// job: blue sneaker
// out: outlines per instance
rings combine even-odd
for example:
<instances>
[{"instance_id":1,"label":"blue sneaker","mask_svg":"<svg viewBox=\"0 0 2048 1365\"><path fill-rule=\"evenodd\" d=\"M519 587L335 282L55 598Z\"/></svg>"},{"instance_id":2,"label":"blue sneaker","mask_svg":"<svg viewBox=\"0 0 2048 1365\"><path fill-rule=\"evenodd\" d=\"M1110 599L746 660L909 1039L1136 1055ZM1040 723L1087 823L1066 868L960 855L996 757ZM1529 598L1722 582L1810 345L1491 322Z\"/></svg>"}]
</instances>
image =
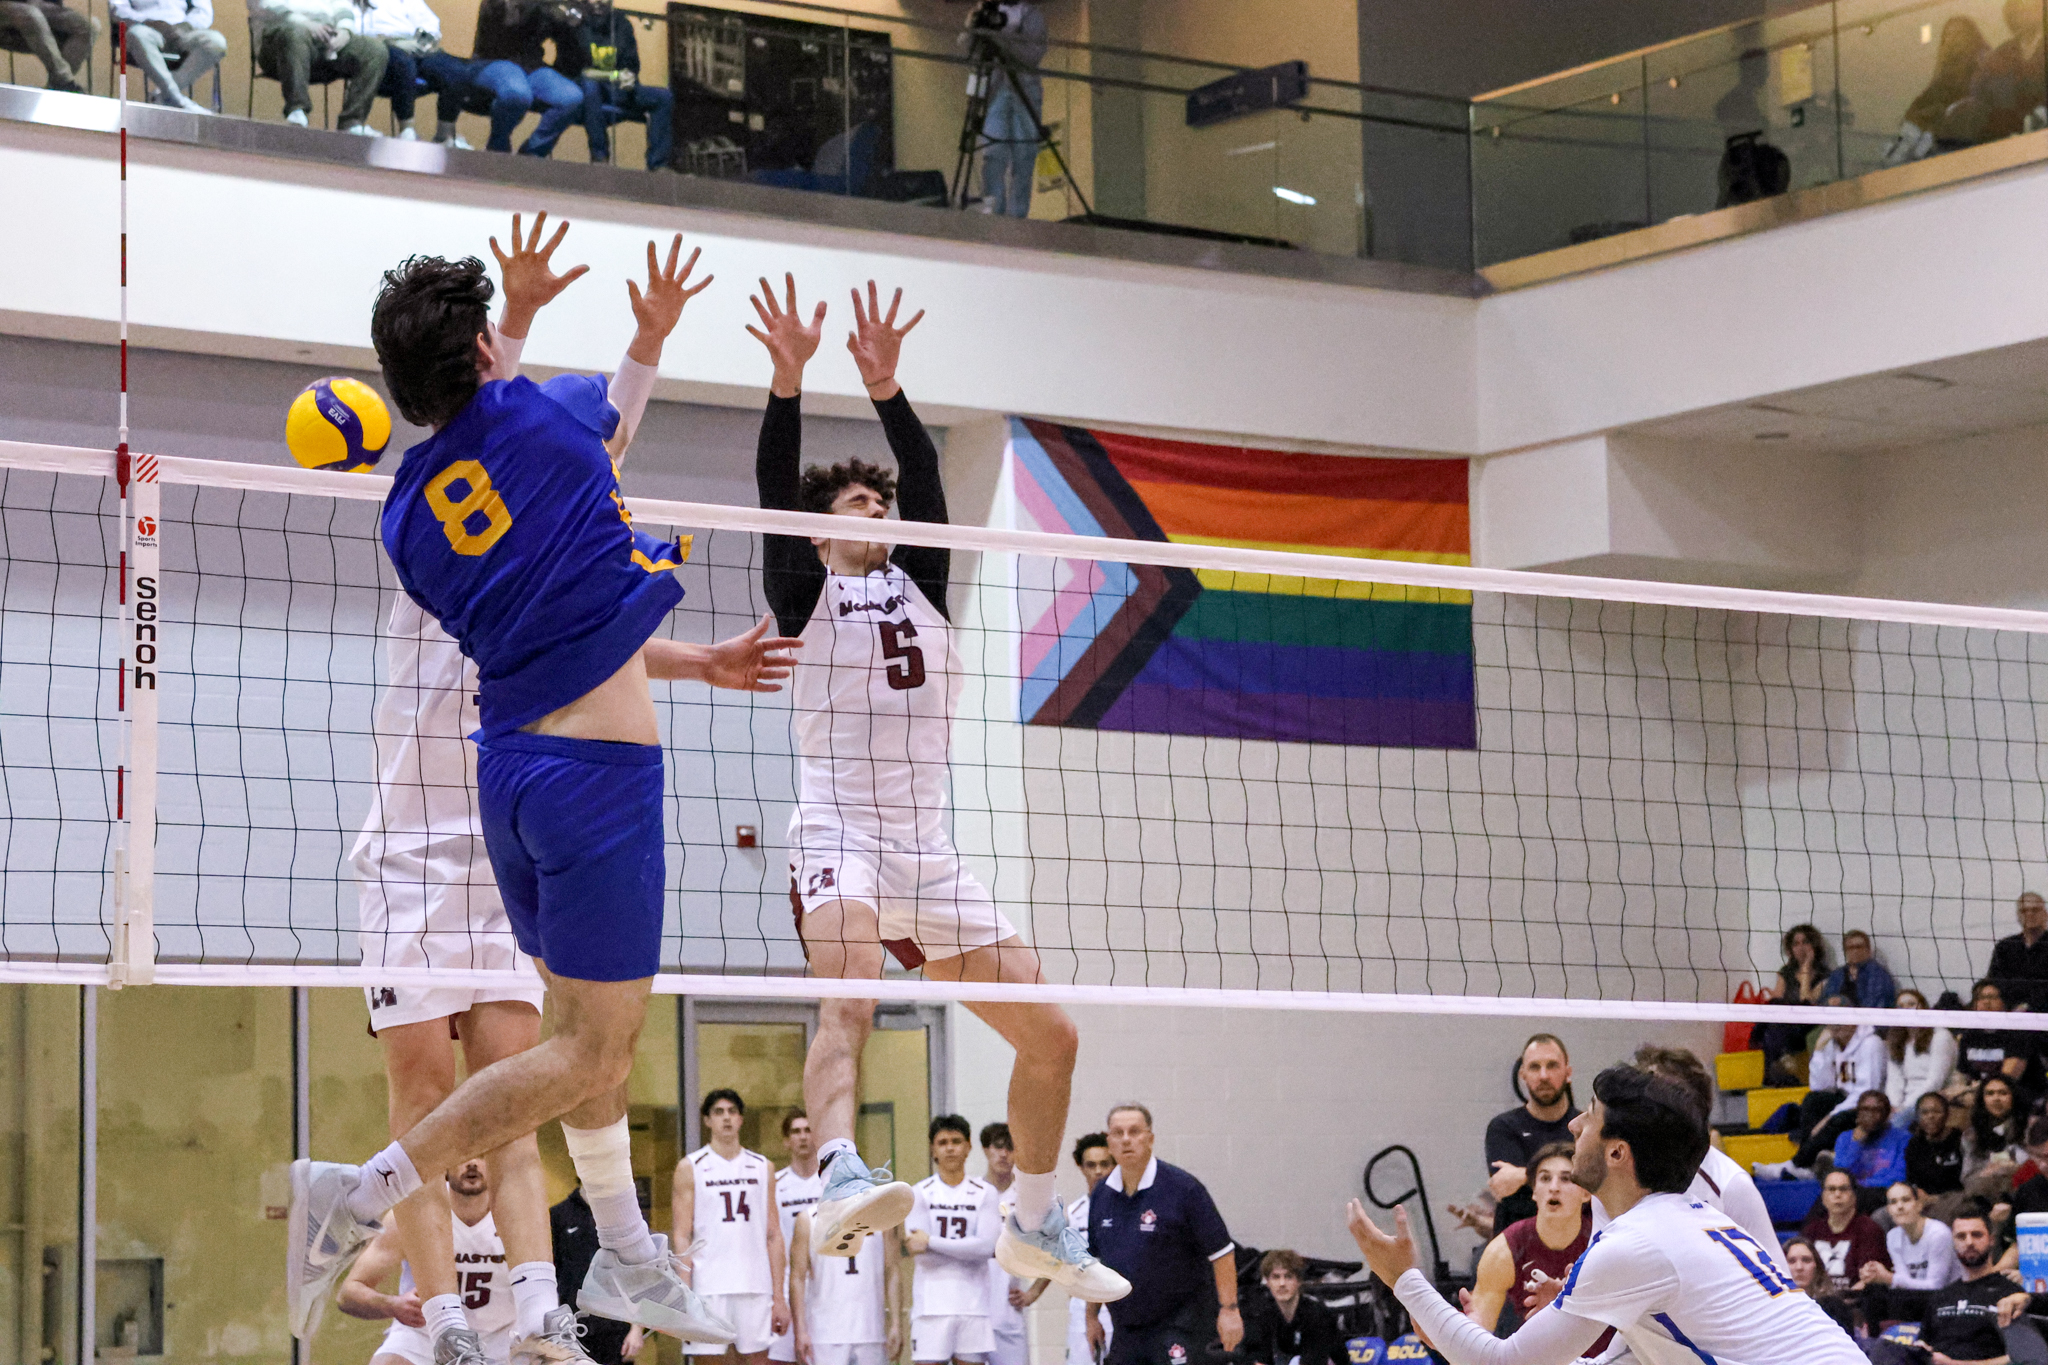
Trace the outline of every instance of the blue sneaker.
<instances>
[{"instance_id":1,"label":"blue sneaker","mask_svg":"<svg viewBox=\"0 0 2048 1365\"><path fill-rule=\"evenodd\" d=\"M1122 1299L1132 1291L1129 1281L1088 1253L1085 1232L1068 1224L1065 1210L1056 1200L1043 1223L1036 1231L1022 1231L1012 1210L1005 1208L1003 1226L995 1248L995 1258L1005 1272L1025 1281L1044 1279L1065 1289L1072 1296L1089 1303L1107 1303Z\"/></svg>"},{"instance_id":2,"label":"blue sneaker","mask_svg":"<svg viewBox=\"0 0 2048 1365\"><path fill-rule=\"evenodd\" d=\"M820 1198L811 1213L811 1251L814 1256L851 1257L857 1255L866 1235L900 1225L912 1209L916 1195L907 1183L895 1181L886 1167L878 1173L870 1170L855 1152L842 1152L832 1159Z\"/></svg>"}]
</instances>

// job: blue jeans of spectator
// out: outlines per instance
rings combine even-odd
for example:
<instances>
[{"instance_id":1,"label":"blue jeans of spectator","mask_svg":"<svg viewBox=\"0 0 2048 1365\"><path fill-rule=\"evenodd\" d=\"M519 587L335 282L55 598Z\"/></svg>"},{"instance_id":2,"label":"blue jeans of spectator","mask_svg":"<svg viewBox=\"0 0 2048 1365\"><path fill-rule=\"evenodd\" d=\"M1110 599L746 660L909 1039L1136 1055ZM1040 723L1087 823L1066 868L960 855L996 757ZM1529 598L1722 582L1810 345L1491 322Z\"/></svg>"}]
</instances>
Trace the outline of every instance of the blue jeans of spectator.
<instances>
[{"instance_id":1,"label":"blue jeans of spectator","mask_svg":"<svg viewBox=\"0 0 2048 1365\"><path fill-rule=\"evenodd\" d=\"M550 155L561 135L576 118L583 98L579 85L546 66L527 73L517 63L507 60L490 61L471 77L471 88L489 95L490 134L487 146L490 151L511 152L511 134L530 108L541 107L540 124L520 148L520 154L541 157Z\"/></svg>"},{"instance_id":2,"label":"blue jeans of spectator","mask_svg":"<svg viewBox=\"0 0 2048 1365\"><path fill-rule=\"evenodd\" d=\"M647 127L646 168L654 171L670 164L673 150L672 92L665 87L636 84L625 89L609 81L586 77L582 81L582 114L593 164L610 160L609 125L621 118L642 117Z\"/></svg>"},{"instance_id":3,"label":"blue jeans of spectator","mask_svg":"<svg viewBox=\"0 0 2048 1365\"><path fill-rule=\"evenodd\" d=\"M394 115L400 125L410 124L414 117L420 81L438 97L438 120L453 123L461 111L460 104L476 64L444 52L417 55L388 44L390 61L378 93L389 100Z\"/></svg>"},{"instance_id":4,"label":"blue jeans of spectator","mask_svg":"<svg viewBox=\"0 0 2048 1365\"><path fill-rule=\"evenodd\" d=\"M1030 106L1008 81L997 78L995 90L990 99L982 131L987 144L984 155L983 176L984 202L990 212L1021 218L1029 215L1038 142Z\"/></svg>"}]
</instances>

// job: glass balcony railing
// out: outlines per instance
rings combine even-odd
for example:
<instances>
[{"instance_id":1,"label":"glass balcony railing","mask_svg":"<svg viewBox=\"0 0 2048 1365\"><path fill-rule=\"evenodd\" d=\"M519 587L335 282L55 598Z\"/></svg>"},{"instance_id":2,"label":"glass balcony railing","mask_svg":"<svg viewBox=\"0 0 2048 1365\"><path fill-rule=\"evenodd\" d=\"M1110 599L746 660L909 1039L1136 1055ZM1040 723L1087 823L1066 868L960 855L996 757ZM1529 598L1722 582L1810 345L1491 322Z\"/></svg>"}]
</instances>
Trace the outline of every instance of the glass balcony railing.
<instances>
[{"instance_id":1,"label":"glass balcony railing","mask_svg":"<svg viewBox=\"0 0 2048 1365\"><path fill-rule=\"evenodd\" d=\"M1835 0L1729 26L1483 97L1471 105L1474 265L1481 267L1792 190L1812 187L2047 126L2043 0Z\"/></svg>"}]
</instances>

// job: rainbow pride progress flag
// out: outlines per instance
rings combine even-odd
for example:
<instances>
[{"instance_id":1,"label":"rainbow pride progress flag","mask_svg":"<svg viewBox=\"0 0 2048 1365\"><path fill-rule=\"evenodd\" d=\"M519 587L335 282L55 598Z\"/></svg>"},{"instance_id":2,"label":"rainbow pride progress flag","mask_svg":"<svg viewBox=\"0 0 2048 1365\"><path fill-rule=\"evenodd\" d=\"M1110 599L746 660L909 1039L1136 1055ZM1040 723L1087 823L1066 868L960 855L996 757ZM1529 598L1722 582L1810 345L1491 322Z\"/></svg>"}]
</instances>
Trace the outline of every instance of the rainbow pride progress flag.
<instances>
[{"instance_id":1,"label":"rainbow pride progress flag","mask_svg":"<svg viewBox=\"0 0 2048 1365\"><path fill-rule=\"evenodd\" d=\"M1088 561L1026 561L1019 570L1023 629L1019 661L1021 717L1026 724L1247 739L1422 748L1476 748L1470 594L1460 591ZM1467 462L1296 454L1118 435L1012 418L1010 468L1022 526L1061 533L1455 564L1470 563Z\"/></svg>"}]
</instances>

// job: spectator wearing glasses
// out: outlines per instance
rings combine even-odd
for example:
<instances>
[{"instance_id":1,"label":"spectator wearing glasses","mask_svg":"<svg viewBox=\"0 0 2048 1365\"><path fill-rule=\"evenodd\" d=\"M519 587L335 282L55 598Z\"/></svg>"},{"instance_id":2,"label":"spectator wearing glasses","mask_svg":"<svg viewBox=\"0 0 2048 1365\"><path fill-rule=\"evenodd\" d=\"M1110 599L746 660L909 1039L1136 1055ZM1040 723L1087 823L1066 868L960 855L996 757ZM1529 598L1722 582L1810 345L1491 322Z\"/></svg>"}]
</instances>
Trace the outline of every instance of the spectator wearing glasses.
<instances>
[{"instance_id":1,"label":"spectator wearing glasses","mask_svg":"<svg viewBox=\"0 0 2048 1365\"><path fill-rule=\"evenodd\" d=\"M556 38L556 71L579 85L582 97L581 112L592 164L608 164L611 159L609 125L624 118L644 121L647 129L646 170L653 171L669 166L673 156L673 94L665 87L640 83L641 60L631 16L615 9L609 0L597 0L579 26Z\"/></svg>"},{"instance_id":2,"label":"spectator wearing glasses","mask_svg":"<svg viewBox=\"0 0 2048 1365\"><path fill-rule=\"evenodd\" d=\"M1864 930L1849 930L1842 935L1843 962L1828 977L1824 987L1824 996L1845 996L1857 1008L1893 1008L1898 990L1888 970L1874 959L1870 936Z\"/></svg>"},{"instance_id":3,"label":"spectator wearing glasses","mask_svg":"<svg viewBox=\"0 0 2048 1365\"><path fill-rule=\"evenodd\" d=\"M76 76L85 69L98 22L53 0L0 0L0 31L13 31L28 43L28 50L44 65L49 90L68 93L85 93Z\"/></svg>"},{"instance_id":4,"label":"spectator wearing glasses","mask_svg":"<svg viewBox=\"0 0 2048 1365\"><path fill-rule=\"evenodd\" d=\"M489 95L490 132L487 149L510 153L512 133L529 110L541 109L540 123L519 149L520 155L547 157L581 110L581 88L544 63L544 42L552 36L561 41L555 9L534 0L481 0L472 59L482 64L472 79L476 89Z\"/></svg>"},{"instance_id":5,"label":"spectator wearing glasses","mask_svg":"<svg viewBox=\"0 0 2048 1365\"><path fill-rule=\"evenodd\" d=\"M390 102L402 139L413 140L418 136L413 126L420 83L438 96L438 115L435 141L465 147L456 131L456 119L475 65L441 49L441 21L427 0L368 0L362 19L363 32L385 44L389 63L380 91Z\"/></svg>"},{"instance_id":6,"label":"spectator wearing glasses","mask_svg":"<svg viewBox=\"0 0 2048 1365\"><path fill-rule=\"evenodd\" d=\"M227 50L226 38L212 27L214 18L210 0L110 0L110 11L116 22L124 25L128 58L142 70L151 89L152 102L211 116L213 109L192 99L189 92L202 77L215 70ZM177 59L175 71L167 59Z\"/></svg>"},{"instance_id":7,"label":"spectator wearing glasses","mask_svg":"<svg viewBox=\"0 0 2048 1365\"><path fill-rule=\"evenodd\" d=\"M256 27L257 60L262 73L282 86L286 122L308 127L312 84L341 79L345 82L344 100L337 123L341 131L364 136L379 136L367 121L389 63L385 44L360 32L361 14L351 0L251 0L250 8Z\"/></svg>"},{"instance_id":8,"label":"spectator wearing glasses","mask_svg":"<svg viewBox=\"0 0 2048 1365\"><path fill-rule=\"evenodd\" d=\"M1856 1186L1847 1170L1831 1171L1822 1183L1821 1206L1805 1223L1801 1234L1812 1244L1835 1291L1846 1294L1854 1292L1862 1281L1863 1266L1875 1262L1891 1268L1885 1237L1873 1220L1859 1211Z\"/></svg>"},{"instance_id":9,"label":"spectator wearing glasses","mask_svg":"<svg viewBox=\"0 0 2048 1365\"><path fill-rule=\"evenodd\" d=\"M2015 909L2020 931L2000 940L1995 946L1985 978L1999 987L2008 1006L2040 1009L2048 1000L2048 901L2035 891L2025 891L2017 899Z\"/></svg>"},{"instance_id":10,"label":"spectator wearing glasses","mask_svg":"<svg viewBox=\"0 0 2048 1365\"><path fill-rule=\"evenodd\" d=\"M1858 1097L1852 1127L1840 1135L1833 1150L1833 1168L1849 1172L1859 1189L1858 1206L1867 1212L1883 1205L1888 1188L1906 1177L1904 1152L1910 1140L1907 1132L1891 1125L1891 1106L1883 1091L1868 1090Z\"/></svg>"}]
</instances>

